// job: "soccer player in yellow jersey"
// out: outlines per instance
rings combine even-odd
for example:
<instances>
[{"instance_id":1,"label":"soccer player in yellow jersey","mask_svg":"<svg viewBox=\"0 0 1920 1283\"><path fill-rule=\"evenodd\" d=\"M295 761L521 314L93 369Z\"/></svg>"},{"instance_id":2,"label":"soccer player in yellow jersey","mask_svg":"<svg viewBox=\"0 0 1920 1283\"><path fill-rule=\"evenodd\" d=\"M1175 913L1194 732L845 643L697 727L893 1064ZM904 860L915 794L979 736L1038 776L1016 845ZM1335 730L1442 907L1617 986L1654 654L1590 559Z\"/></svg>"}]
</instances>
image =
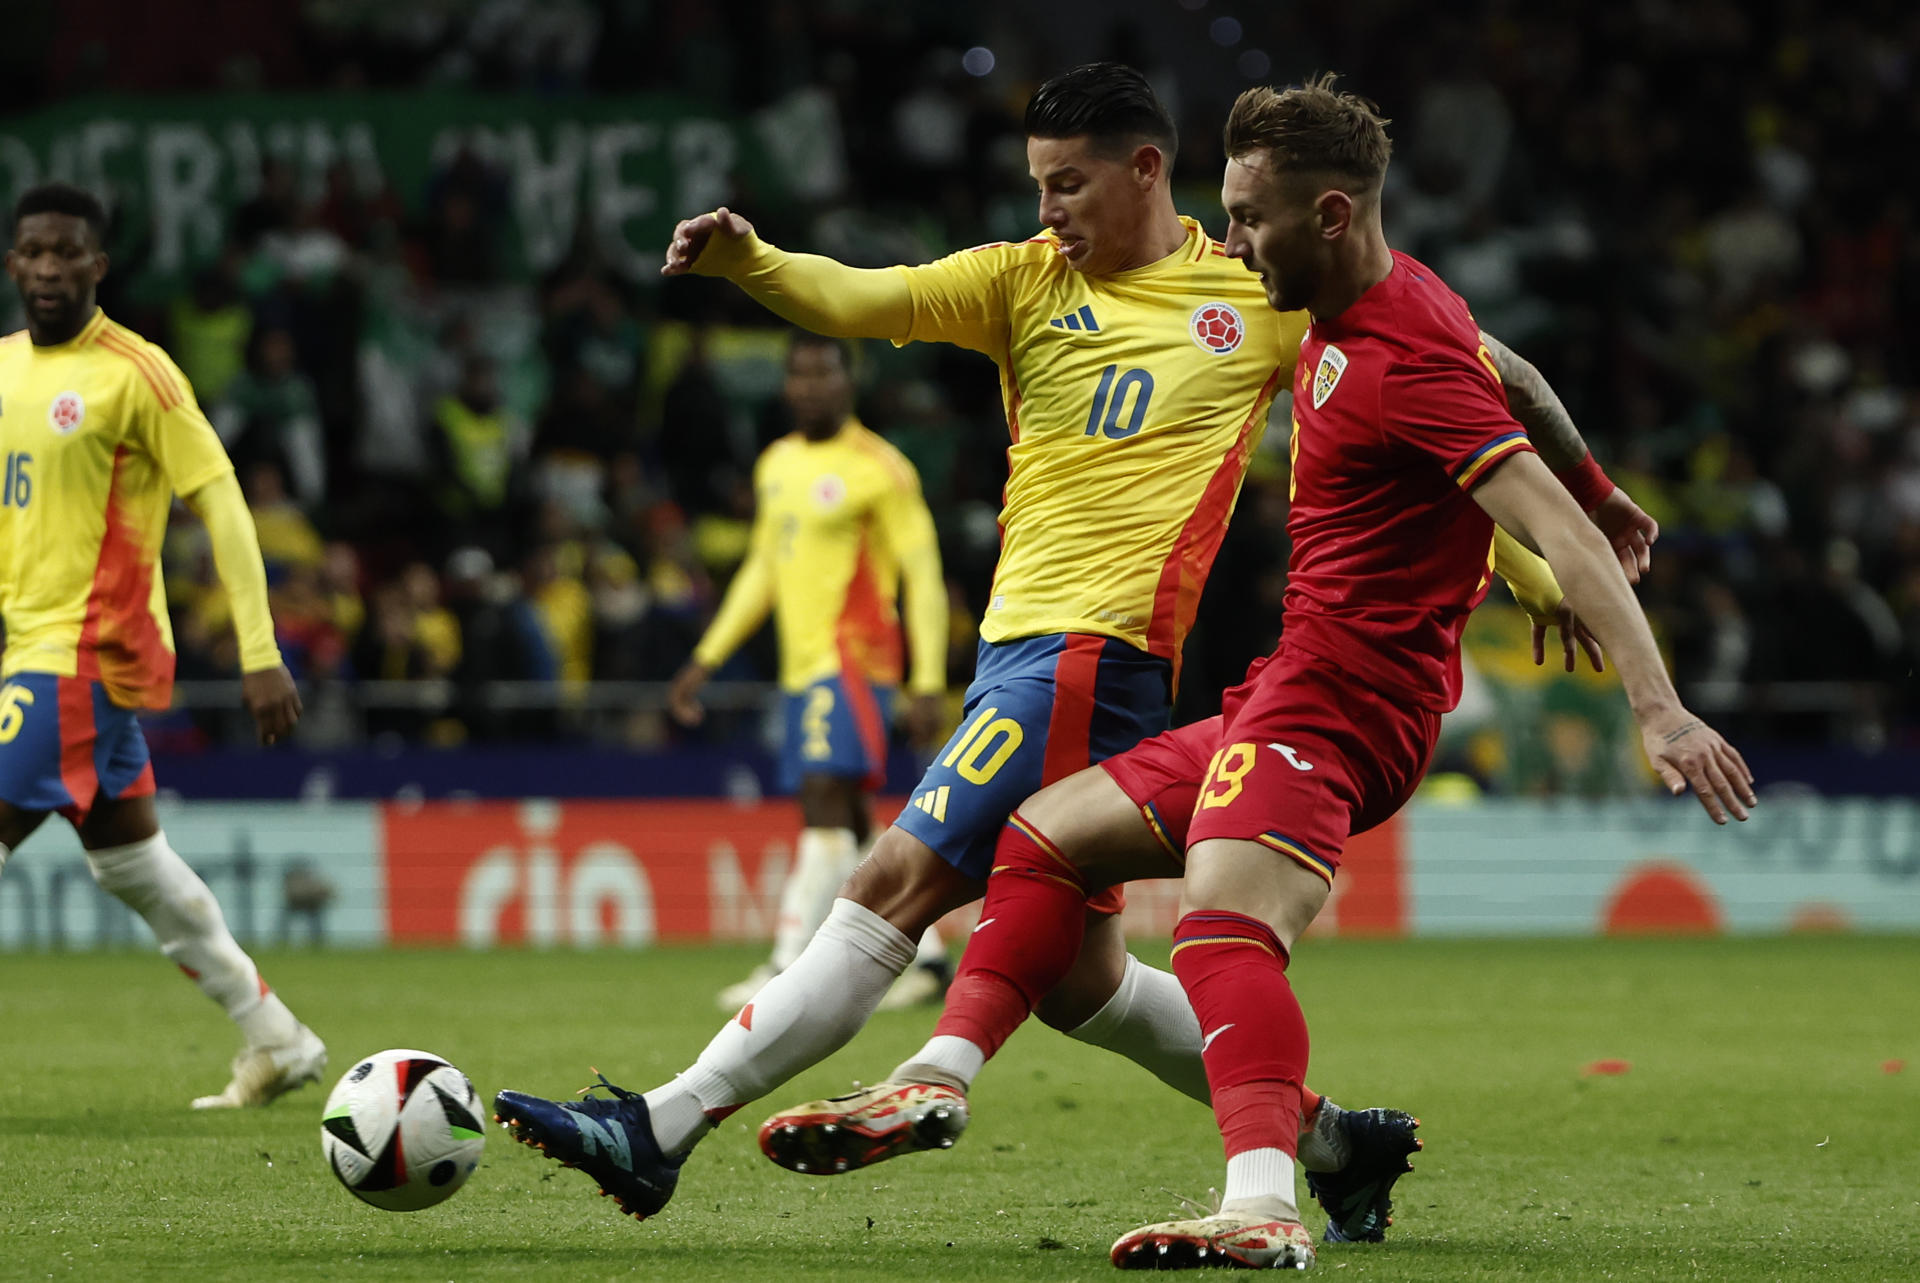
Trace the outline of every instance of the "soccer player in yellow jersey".
<instances>
[{"instance_id":1,"label":"soccer player in yellow jersey","mask_svg":"<svg viewBox=\"0 0 1920 1283\"><path fill-rule=\"evenodd\" d=\"M231 604L242 658L244 700L268 744L289 733L302 707L275 644L262 562L252 521L230 462L177 367L163 351L101 313L94 292L108 265L101 244L104 209L89 192L59 183L29 189L18 201L6 267L26 306L27 328L0 339L0 453L4 453L4 485L0 489L0 609L6 630L0 689L0 866L52 811L74 824L97 882L142 916L169 957L230 1015L247 1040L224 1091L194 1100L196 1109L260 1105L320 1075L326 1064L325 1046L286 1007L231 936L211 890L168 845L155 816L153 772L136 714L170 703L175 656L157 562L173 495L178 492L204 521Z\"/></svg>"},{"instance_id":2,"label":"soccer player in yellow jersey","mask_svg":"<svg viewBox=\"0 0 1920 1283\"><path fill-rule=\"evenodd\" d=\"M793 963L830 910L837 890L856 865L871 828L868 796L884 784L888 720L904 669L897 598L904 594L911 655L908 722L917 739L937 727L945 688L947 601L934 525L909 460L853 417L853 384L844 342L800 331L788 347L783 396L797 429L764 451L753 474L757 508L749 549L711 625L671 687L671 711L685 724L701 720L696 693L772 612L777 622L785 727L780 783L798 794L803 820L794 869L784 885L771 960L719 995L723 1009L736 1012L770 978ZM936 930L921 937L920 964L897 981L888 999L900 1005L936 996L943 990L947 960Z\"/></svg>"},{"instance_id":3,"label":"soccer player in yellow jersey","mask_svg":"<svg viewBox=\"0 0 1920 1283\"><path fill-rule=\"evenodd\" d=\"M1172 203L1168 182L1177 131L1143 77L1131 68L1103 62L1077 68L1043 84L1026 109L1027 155L1045 231L1023 243L980 246L922 266L865 270L775 249L726 208L679 224L663 272L725 276L784 319L831 336L951 342L985 354L997 364L1011 443L998 564L961 724L796 962L766 984L681 1075L650 1092L565 1104L507 1090L494 1103L517 1137L585 1170L630 1213L645 1217L667 1204L686 1154L722 1119L849 1041L915 954L914 938L946 912L979 897L1006 817L1029 795L1166 729L1182 646L1273 397L1289 383L1307 317L1269 310L1260 283ZM1036 1013L1075 1038L1124 1054L1190 1094L1205 1092L1193 1015L1176 978L1128 956L1120 931L1117 893L1091 898L1079 960ZM615 1157L580 1140L587 1128L622 1137Z\"/></svg>"}]
</instances>

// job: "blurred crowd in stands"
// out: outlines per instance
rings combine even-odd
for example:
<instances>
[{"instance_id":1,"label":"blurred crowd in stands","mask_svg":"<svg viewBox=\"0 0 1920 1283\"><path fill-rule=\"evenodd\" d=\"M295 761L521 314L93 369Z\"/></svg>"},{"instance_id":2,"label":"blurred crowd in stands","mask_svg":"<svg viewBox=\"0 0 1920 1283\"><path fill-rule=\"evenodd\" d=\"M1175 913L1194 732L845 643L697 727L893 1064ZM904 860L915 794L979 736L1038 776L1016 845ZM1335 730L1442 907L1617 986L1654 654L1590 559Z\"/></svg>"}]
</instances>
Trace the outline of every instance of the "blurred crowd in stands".
<instances>
[{"instance_id":1,"label":"blurred crowd in stands","mask_svg":"<svg viewBox=\"0 0 1920 1283\"><path fill-rule=\"evenodd\" d=\"M1132 3L1091 49L1021 5L533 0L401 4L311 0L299 8L234 4L235 41L165 59L125 47L138 33L70 43L38 72L41 102L92 88L388 88L439 83L545 94L666 91L745 115L813 93L838 131L837 173L809 200L742 209L775 242L868 264L919 260L1036 225L1018 118L1032 85L1070 60L1113 55L1148 69L1183 120L1179 204L1220 232L1218 122L1239 87L1333 67L1395 119L1389 238L1439 270L1495 332L1546 372L1607 467L1663 525L1652 578L1641 589L1686 688L1764 692L1774 683L1834 682L1850 734L1864 742L1920 737L1913 671L1920 644L1920 172L1906 161L1920 129L1920 11L1898 3L1740 3L1432 6L1381 0L1257 13L1196 0ZM138 295L139 247L123 249L103 304L173 352L233 454L259 522L284 649L304 679L666 679L687 654L746 547L752 459L784 426L776 394L784 335L725 285L623 279L586 240L541 279L515 279L500 250L511 199L506 174L465 151L441 164L423 191L363 190L344 163L316 183L269 159L222 252L181 295L158 305ZM939 524L954 599L953 683L971 674L970 634L991 571L1006 438L992 366L972 354L863 345L861 415L915 460ZM1284 406L1250 477L1189 652L1183 714L1202 715L1278 630L1286 548ZM203 538L185 521L169 537L167 569L184 677L230 674L233 648ZM1763 735L1829 735L1834 717L1782 713L1750 722ZM764 644L722 676L770 677ZM105 0L75 0L63 22L83 23Z\"/></svg>"}]
</instances>

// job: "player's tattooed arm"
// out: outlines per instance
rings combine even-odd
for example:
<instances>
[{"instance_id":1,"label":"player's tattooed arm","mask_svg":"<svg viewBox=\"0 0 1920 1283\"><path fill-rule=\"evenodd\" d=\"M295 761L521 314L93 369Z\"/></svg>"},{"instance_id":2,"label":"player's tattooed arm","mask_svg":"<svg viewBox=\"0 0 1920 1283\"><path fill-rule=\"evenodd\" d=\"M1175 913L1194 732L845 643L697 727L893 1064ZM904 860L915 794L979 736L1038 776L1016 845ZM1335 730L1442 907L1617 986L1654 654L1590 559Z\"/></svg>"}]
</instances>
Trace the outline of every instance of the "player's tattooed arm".
<instances>
[{"instance_id":1,"label":"player's tattooed arm","mask_svg":"<svg viewBox=\"0 0 1920 1283\"><path fill-rule=\"evenodd\" d=\"M1505 387L1510 410L1526 430L1534 446L1552 471L1562 472L1580 465L1590 451L1562 402L1540 371L1531 363L1483 330L1479 335Z\"/></svg>"},{"instance_id":2,"label":"player's tattooed arm","mask_svg":"<svg viewBox=\"0 0 1920 1283\"><path fill-rule=\"evenodd\" d=\"M1659 524L1608 479L1592 456L1563 404L1539 370L1485 331L1479 333L1488 357L1504 383L1511 413L1524 426L1538 454L1610 540L1629 583L1637 583L1651 568L1650 548L1659 536Z\"/></svg>"}]
</instances>

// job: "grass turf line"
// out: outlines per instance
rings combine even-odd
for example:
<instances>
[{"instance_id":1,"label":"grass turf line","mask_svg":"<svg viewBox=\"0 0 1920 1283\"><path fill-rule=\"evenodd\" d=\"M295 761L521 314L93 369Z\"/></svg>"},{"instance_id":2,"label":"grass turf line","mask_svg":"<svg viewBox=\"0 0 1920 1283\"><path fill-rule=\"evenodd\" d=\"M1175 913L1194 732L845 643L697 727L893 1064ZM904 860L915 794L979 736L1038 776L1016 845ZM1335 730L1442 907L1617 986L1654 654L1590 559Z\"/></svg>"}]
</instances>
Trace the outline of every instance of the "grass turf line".
<instances>
[{"instance_id":1,"label":"grass turf line","mask_svg":"<svg viewBox=\"0 0 1920 1283\"><path fill-rule=\"evenodd\" d=\"M4 960L7 1053L0 1079L0 1276L233 1279L1062 1279L1108 1277L1105 1248L1123 1230L1180 1213L1175 1194L1202 1200L1223 1174L1209 1115L1131 1066L1037 1026L1022 1031L975 1089L975 1124L957 1148L837 1178L798 1178L763 1161L751 1134L767 1111L881 1076L929 1031L930 1012L881 1016L846 1050L728 1122L690 1161L673 1205L644 1226L617 1216L586 1181L489 1131L487 1154L468 1187L443 1207L405 1216L364 1207L333 1182L316 1140L323 1085L255 1113L193 1114L188 1099L220 1088L236 1039L228 1023L154 954L8 956ZM1429 1149L1403 1184L1388 1244L1324 1248L1319 1266L1352 1280L1909 1279L1920 1276L1920 940L1895 936L1736 940L1311 942L1293 971L1315 1032L1312 1082L1345 1105L1394 1104L1420 1114ZM332 1047L331 1078L373 1049L415 1045L450 1057L488 1097L501 1086L560 1096L590 1082L589 1063L626 1087L646 1089L685 1064L719 1025L708 996L759 960L759 950L737 948L639 953L265 953L265 973ZM1622 1075L1583 1073L1604 1059L1628 1062Z\"/></svg>"}]
</instances>

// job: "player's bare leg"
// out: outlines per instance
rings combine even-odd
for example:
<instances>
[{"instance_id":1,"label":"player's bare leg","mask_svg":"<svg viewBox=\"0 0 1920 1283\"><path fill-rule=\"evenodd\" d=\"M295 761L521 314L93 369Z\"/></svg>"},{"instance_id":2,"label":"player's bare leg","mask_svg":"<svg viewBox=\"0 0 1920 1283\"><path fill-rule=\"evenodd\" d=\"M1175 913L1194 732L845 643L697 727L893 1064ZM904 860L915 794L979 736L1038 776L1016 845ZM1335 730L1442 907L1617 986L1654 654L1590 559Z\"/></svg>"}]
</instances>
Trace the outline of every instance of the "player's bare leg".
<instances>
[{"instance_id":1,"label":"player's bare leg","mask_svg":"<svg viewBox=\"0 0 1920 1283\"><path fill-rule=\"evenodd\" d=\"M223 1108L262 1105L320 1076L326 1066L325 1044L295 1018L266 984L254 964L229 933L216 899L198 875L172 850L161 831L151 796L97 801L77 829L92 874L101 887L123 901L149 924L164 954L222 1008L241 1030L247 1045L234 1060L232 1080L220 1094L195 1099L195 1108ZM19 812L4 817L8 831Z\"/></svg>"},{"instance_id":2,"label":"player's bare leg","mask_svg":"<svg viewBox=\"0 0 1920 1283\"><path fill-rule=\"evenodd\" d=\"M1298 1128L1308 1053L1307 1024L1284 972L1292 947L1326 901L1330 885L1324 877L1256 842L1216 839L1196 843L1189 852L1173 964L1199 1018L1213 1106L1229 1161L1220 1211L1211 1217L1149 1225L1121 1237L1112 1247L1112 1260L1124 1268L1181 1267L1220 1258L1267 1267L1304 1267L1314 1261L1312 1239L1301 1224L1294 1191Z\"/></svg>"}]
</instances>

